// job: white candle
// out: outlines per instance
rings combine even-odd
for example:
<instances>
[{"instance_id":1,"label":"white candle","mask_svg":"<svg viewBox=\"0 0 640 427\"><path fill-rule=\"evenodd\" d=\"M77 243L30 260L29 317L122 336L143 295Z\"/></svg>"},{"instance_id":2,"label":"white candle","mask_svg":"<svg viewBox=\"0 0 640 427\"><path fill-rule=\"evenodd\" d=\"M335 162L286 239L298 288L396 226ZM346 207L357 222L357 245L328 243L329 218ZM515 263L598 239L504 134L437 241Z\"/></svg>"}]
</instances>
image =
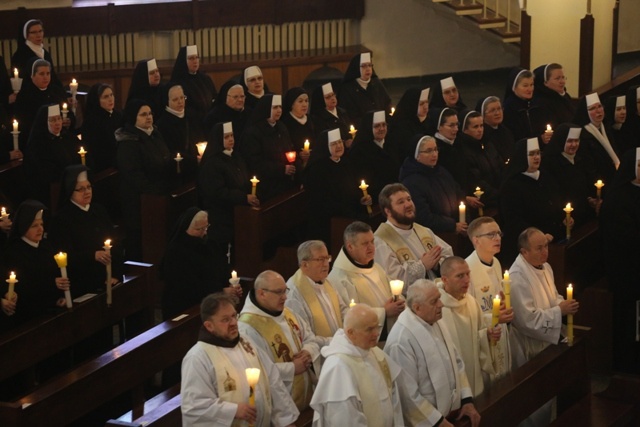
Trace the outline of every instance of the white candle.
<instances>
[{"instance_id":1,"label":"white candle","mask_svg":"<svg viewBox=\"0 0 640 427\"><path fill-rule=\"evenodd\" d=\"M0 220L4 220L8 218L9 215L8 214L5 207L2 207L0 211Z\"/></svg>"},{"instance_id":2,"label":"white candle","mask_svg":"<svg viewBox=\"0 0 640 427\"><path fill-rule=\"evenodd\" d=\"M61 272L61 277L67 278L67 272L66 268L67 264L67 254L63 252L59 252L59 253L53 256ZM72 301L70 291L66 290L64 292L66 303L66 308L72 308Z\"/></svg>"},{"instance_id":3,"label":"white candle","mask_svg":"<svg viewBox=\"0 0 640 427\"><path fill-rule=\"evenodd\" d=\"M459 222L462 223L466 223L466 207L464 204L464 202L461 202L459 206Z\"/></svg>"},{"instance_id":4,"label":"white candle","mask_svg":"<svg viewBox=\"0 0 640 427\"><path fill-rule=\"evenodd\" d=\"M255 406L255 387L259 380L260 374L260 370L256 368L246 368L245 371L246 377L250 388L249 403L251 406Z\"/></svg>"},{"instance_id":5,"label":"white candle","mask_svg":"<svg viewBox=\"0 0 640 427\"><path fill-rule=\"evenodd\" d=\"M309 140L305 140L304 145L304 146L303 150L305 151L309 151L310 147L310 145Z\"/></svg>"},{"instance_id":6,"label":"white candle","mask_svg":"<svg viewBox=\"0 0 640 427\"><path fill-rule=\"evenodd\" d=\"M597 181L594 185L596 186L597 190L597 198L600 199L601 197L602 187L605 185L602 180L597 180Z\"/></svg>"},{"instance_id":7,"label":"white candle","mask_svg":"<svg viewBox=\"0 0 640 427\"><path fill-rule=\"evenodd\" d=\"M75 97L77 93L78 88L78 84L76 80L77 79L72 79L72 81L69 86L70 87L70 91L73 97Z\"/></svg>"},{"instance_id":8,"label":"white candle","mask_svg":"<svg viewBox=\"0 0 640 427\"><path fill-rule=\"evenodd\" d=\"M568 313L567 318L567 342L570 347L573 343L574 338L573 329L573 315ZM571 283L567 287L567 300L569 301L573 300L573 288Z\"/></svg>"},{"instance_id":9,"label":"white candle","mask_svg":"<svg viewBox=\"0 0 640 427\"><path fill-rule=\"evenodd\" d=\"M13 132L18 132L19 130L19 126L18 121L14 119L13 122Z\"/></svg>"},{"instance_id":10,"label":"white candle","mask_svg":"<svg viewBox=\"0 0 640 427\"><path fill-rule=\"evenodd\" d=\"M14 73L14 78L18 79L17 78L19 77L19 73L17 69L18 68L14 68L13 75Z\"/></svg>"},{"instance_id":11,"label":"white candle","mask_svg":"<svg viewBox=\"0 0 640 427\"><path fill-rule=\"evenodd\" d=\"M237 279L238 278L237 273L234 269L231 274L231 278L233 279Z\"/></svg>"},{"instance_id":12,"label":"white candle","mask_svg":"<svg viewBox=\"0 0 640 427\"><path fill-rule=\"evenodd\" d=\"M391 292L393 296L395 301L397 300L399 295L401 294L404 287L404 282L401 280L391 280L390 283Z\"/></svg>"},{"instance_id":13,"label":"white candle","mask_svg":"<svg viewBox=\"0 0 640 427\"><path fill-rule=\"evenodd\" d=\"M252 195L256 195L257 188L257 184L261 181L257 179L255 175L250 181L252 184Z\"/></svg>"},{"instance_id":14,"label":"white candle","mask_svg":"<svg viewBox=\"0 0 640 427\"><path fill-rule=\"evenodd\" d=\"M9 279L6 280L9 286L8 287L8 294L7 296L8 300L12 300L15 293L14 291L15 283L19 282L16 278L16 276L15 272L11 271L10 274Z\"/></svg>"},{"instance_id":15,"label":"white candle","mask_svg":"<svg viewBox=\"0 0 640 427\"><path fill-rule=\"evenodd\" d=\"M106 265L106 280L107 300L107 304L109 307L112 303L112 283L111 285L112 277L112 266L111 261ZM112 247L111 243L111 239L107 239L104 243L103 247L106 253L110 256Z\"/></svg>"},{"instance_id":16,"label":"white candle","mask_svg":"<svg viewBox=\"0 0 640 427\"><path fill-rule=\"evenodd\" d=\"M355 299L351 299L351 301L349 305L350 308L356 305L355 301L353 300Z\"/></svg>"},{"instance_id":17,"label":"white candle","mask_svg":"<svg viewBox=\"0 0 640 427\"><path fill-rule=\"evenodd\" d=\"M503 278L503 285L505 297L505 306L507 309L511 308L510 291L510 278L509 271L507 270L506 269Z\"/></svg>"},{"instance_id":18,"label":"white candle","mask_svg":"<svg viewBox=\"0 0 640 427\"><path fill-rule=\"evenodd\" d=\"M196 144L199 156L202 156L204 153L208 144L205 140L204 142L200 142Z\"/></svg>"}]
</instances>

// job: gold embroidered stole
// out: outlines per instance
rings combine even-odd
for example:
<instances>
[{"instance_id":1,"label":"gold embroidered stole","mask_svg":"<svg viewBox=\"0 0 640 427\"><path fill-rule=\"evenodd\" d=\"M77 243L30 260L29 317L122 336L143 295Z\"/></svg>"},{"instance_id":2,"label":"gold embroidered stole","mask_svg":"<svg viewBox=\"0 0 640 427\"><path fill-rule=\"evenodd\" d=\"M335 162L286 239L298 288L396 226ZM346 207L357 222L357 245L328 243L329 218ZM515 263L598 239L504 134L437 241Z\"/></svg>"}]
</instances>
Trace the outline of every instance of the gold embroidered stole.
<instances>
[{"instance_id":1,"label":"gold embroidered stole","mask_svg":"<svg viewBox=\"0 0 640 427\"><path fill-rule=\"evenodd\" d=\"M401 263L412 260L417 260L416 256L412 252L407 243L393 227L386 223L381 223L380 225L374 234L383 240L389 245L394 252ZM438 244L426 228L414 222L413 229L423 246L425 253Z\"/></svg>"},{"instance_id":2,"label":"gold embroidered stole","mask_svg":"<svg viewBox=\"0 0 640 427\"><path fill-rule=\"evenodd\" d=\"M352 356L345 354L337 354L349 367L357 381L357 386L361 400L364 415L366 417L368 426L372 427L376 427L381 425L383 419L382 412L383 408L381 407L378 392L371 379L371 375L369 367L362 358ZM391 376L390 369L383 352L378 347L373 347L371 350L378 365L381 374L386 382L389 401L393 406L392 389L393 386Z\"/></svg>"},{"instance_id":3,"label":"gold embroidered stole","mask_svg":"<svg viewBox=\"0 0 640 427\"><path fill-rule=\"evenodd\" d=\"M350 271L346 272L350 281L352 282L356 290L358 298L358 302L367 304L372 307L380 307L380 301L378 300L377 293L371 288L374 286L378 287L385 296L387 300L392 297L390 285L384 286L386 275L382 269L375 263L373 268L374 268L378 274L380 280L383 284L383 286L379 288L378 284L374 284L361 274L354 273ZM381 302L383 307L386 300Z\"/></svg>"},{"instance_id":4,"label":"gold embroidered stole","mask_svg":"<svg viewBox=\"0 0 640 427\"><path fill-rule=\"evenodd\" d=\"M288 323L291 334L294 340L293 346L279 324L274 321L272 317L259 315L254 313L242 313L239 320L252 326L266 341L271 343L271 352L275 363L292 362L294 354L298 353L302 349L302 345L300 333L301 328L292 312L287 308L285 308L283 314ZM312 383L307 372L302 374L294 375L292 389L292 397L297 407L301 411L308 407L313 393Z\"/></svg>"},{"instance_id":5,"label":"gold embroidered stole","mask_svg":"<svg viewBox=\"0 0 640 427\"><path fill-rule=\"evenodd\" d=\"M332 337L336 331L332 331L326 318L321 304L312 286L308 283L308 279L300 269L293 276L293 282L312 312L314 325L314 333L319 336L326 337ZM340 309L339 298L336 292L326 279L323 285L325 290L329 296L332 306L338 321L338 328L342 328L342 317Z\"/></svg>"},{"instance_id":6,"label":"gold embroidered stole","mask_svg":"<svg viewBox=\"0 0 640 427\"><path fill-rule=\"evenodd\" d=\"M246 383L246 373L241 369L237 369L235 361L228 358L226 353L219 347L200 341L198 344L203 348L210 359L214 368L216 377L218 397L223 401L235 403L248 403L244 397L240 383ZM262 365L253 346L241 337L238 345L249 365L260 369L260 376L254 392L257 394L258 389L263 397L261 405L256 399L256 410L262 413L262 418L264 425L268 426L271 418L271 400L268 377L265 369ZM232 426L244 426L247 424L243 420L234 420Z\"/></svg>"}]
</instances>

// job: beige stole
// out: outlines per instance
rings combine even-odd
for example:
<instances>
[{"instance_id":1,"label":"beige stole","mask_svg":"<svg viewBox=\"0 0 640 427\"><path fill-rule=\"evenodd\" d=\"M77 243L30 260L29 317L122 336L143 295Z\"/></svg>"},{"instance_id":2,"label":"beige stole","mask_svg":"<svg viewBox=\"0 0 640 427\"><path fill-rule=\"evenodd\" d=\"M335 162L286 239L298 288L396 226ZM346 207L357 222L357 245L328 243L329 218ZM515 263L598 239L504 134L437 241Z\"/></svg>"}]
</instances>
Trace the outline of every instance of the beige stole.
<instances>
[{"instance_id":1,"label":"beige stole","mask_svg":"<svg viewBox=\"0 0 640 427\"><path fill-rule=\"evenodd\" d=\"M218 397L223 401L235 403L248 403L243 395L242 388L237 384L246 383L246 372L236 369L236 362L228 358L226 353L219 347L201 341L197 343L203 348L210 359L214 368L216 377ZM267 374L259 359L253 346L241 337L237 346L242 352L249 365L260 369L260 375L256 389L260 390L262 405L256 398L256 409L261 413L264 426L269 426L271 418L271 399ZM241 420L234 419L232 426L246 426L246 422ZM257 390L253 392L257 394Z\"/></svg>"},{"instance_id":2,"label":"beige stole","mask_svg":"<svg viewBox=\"0 0 640 427\"><path fill-rule=\"evenodd\" d=\"M319 336L324 337L332 337L334 333L329 326L322 307L314 290L308 282L307 276L305 276L300 269L292 276L293 282L309 307L313 315L314 327L314 333ZM342 328L342 317L340 309L339 299L338 295L329 282L325 280L323 285L325 290L329 296L330 300L338 321L338 328Z\"/></svg>"},{"instance_id":3,"label":"beige stole","mask_svg":"<svg viewBox=\"0 0 640 427\"><path fill-rule=\"evenodd\" d=\"M289 309L285 307L283 314L289 325L290 330L295 342L291 344L279 325L269 316L263 316L253 313L245 313L241 314L239 321L246 323L253 327L267 342L271 341L271 350L275 363L279 363L278 360L282 354L279 351L278 344L275 343L275 336L278 335L282 341L292 352L291 357L302 349L302 344L299 332L301 329L295 317ZM294 375L292 390L292 397L297 407L301 411L308 407L313 393L312 383L309 377L305 382L305 373Z\"/></svg>"},{"instance_id":4,"label":"beige stole","mask_svg":"<svg viewBox=\"0 0 640 427\"><path fill-rule=\"evenodd\" d=\"M620 161L613 148L606 134L606 131L603 124L601 124L601 132L597 127L591 123L588 124L583 127L595 137L607 153L609 156L617 171L620 164Z\"/></svg>"},{"instance_id":5,"label":"beige stole","mask_svg":"<svg viewBox=\"0 0 640 427\"><path fill-rule=\"evenodd\" d=\"M416 260L418 259L409 248L407 243L395 230L392 226L382 222L374 234L383 240L389 245L394 252L401 263L412 260ZM426 252L433 248L437 243L431 234L428 229L416 223L413 224L413 229L416 233Z\"/></svg>"},{"instance_id":6,"label":"beige stole","mask_svg":"<svg viewBox=\"0 0 640 427\"><path fill-rule=\"evenodd\" d=\"M371 374L369 366L363 358L355 357L345 354L337 354L337 356L348 365L356 380L363 411L369 427L384 427L380 424L384 418L381 412L383 408L380 405L380 399L378 395L380 391L375 388L371 379ZM390 404L393 405L392 392L392 383L390 369L383 353L379 348L374 347L369 350L372 351L379 368L381 374L385 380Z\"/></svg>"},{"instance_id":7,"label":"beige stole","mask_svg":"<svg viewBox=\"0 0 640 427\"><path fill-rule=\"evenodd\" d=\"M373 286L378 287L378 284L374 284L361 274L355 274L348 270L348 278L353 284L357 292L358 300L361 303L365 303L372 307L379 307L380 305L377 295L372 289ZM387 300L392 297L390 286L382 286L381 292L383 292ZM384 281L386 275L383 270L374 263L374 268L378 274L381 281ZM382 301L382 306L383 306L386 301Z\"/></svg>"}]
</instances>

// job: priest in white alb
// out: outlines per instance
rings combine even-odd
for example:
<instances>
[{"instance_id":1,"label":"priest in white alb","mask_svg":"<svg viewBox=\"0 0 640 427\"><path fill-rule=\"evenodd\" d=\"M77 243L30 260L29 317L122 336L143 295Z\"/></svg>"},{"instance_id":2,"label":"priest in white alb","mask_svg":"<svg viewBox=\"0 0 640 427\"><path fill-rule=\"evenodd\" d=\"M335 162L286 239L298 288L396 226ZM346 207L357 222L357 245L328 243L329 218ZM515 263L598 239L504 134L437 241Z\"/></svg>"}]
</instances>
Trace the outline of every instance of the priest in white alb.
<instances>
[{"instance_id":1,"label":"priest in white alb","mask_svg":"<svg viewBox=\"0 0 640 427\"><path fill-rule=\"evenodd\" d=\"M379 332L378 317L374 311L365 304L356 304L345 314L344 329L340 329L335 335L330 345L320 350L326 359L310 405L314 410L313 427L395 427L404 426L397 383L402 369L382 351L377 346Z\"/></svg>"},{"instance_id":2,"label":"priest in white alb","mask_svg":"<svg viewBox=\"0 0 640 427\"><path fill-rule=\"evenodd\" d=\"M399 317L387 339L384 350L404 370L399 381L405 426L425 426L452 427L452 422L465 416L469 418L473 427L477 427L480 422L480 416L473 403L473 395L465 370L464 363L456 348L446 325L441 321L443 305L438 287L433 281L422 279L411 285L407 292L407 309Z\"/></svg>"}]
</instances>

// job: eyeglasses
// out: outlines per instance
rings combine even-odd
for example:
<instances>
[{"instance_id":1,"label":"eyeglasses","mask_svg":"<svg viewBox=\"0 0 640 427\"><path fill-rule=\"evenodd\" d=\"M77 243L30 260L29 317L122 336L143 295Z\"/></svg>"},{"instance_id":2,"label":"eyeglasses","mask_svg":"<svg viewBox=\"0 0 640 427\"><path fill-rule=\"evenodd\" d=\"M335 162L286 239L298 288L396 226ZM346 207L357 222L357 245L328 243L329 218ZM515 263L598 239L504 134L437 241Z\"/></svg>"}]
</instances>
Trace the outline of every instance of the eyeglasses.
<instances>
[{"instance_id":1,"label":"eyeglasses","mask_svg":"<svg viewBox=\"0 0 640 427\"><path fill-rule=\"evenodd\" d=\"M258 77L253 77L248 79L248 80L246 81L251 82L263 81L263 77L261 76L256 76Z\"/></svg>"},{"instance_id":2,"label":"eyeglasses","mask_svg":"<svg viewBox=\"0 0 640 427\"><path fill-rule=\"evenodd\" d=\"M435 148L433 148L419 151L419 153L431 154L439 151L437 147Z\"/></svg>"},{"instance_id":3,"label":"eyeglasses","mask_svg":"<svg viewBox=\"0 0 640 427\"><path fill-rule=\"evenodd\" d=\"M494 114L503 111L503 108L501 107L497 107L486 111L485 114Z\"/></svg>"},{"instance_id":4,"label":"eyeglasses","mask_svg":"<svg viewBox=\"0 0 640 427\"><path fill-rule=\"evenodd\" d=\"M223 317L222 319L218 320L218 322L224 324L228 324L232 322L230 321L236 320L239 318L239 314L237 313L236 312L233 316Z\"/></svg>"},{"instance_id":5,"label":"eyeglasses","mask_svg":"<svg viewBox=\"0 0 640 427\"><path fill-rule=\"evenodd\" d=\"M530 157L541 156L541 151L539 150L536 150L528 152L528 156Z\"/></svg>"},{"instance_id":6,"label":"eyeglasses","mask_svg":"<svg viewBox=\"0 0 640 427\"><path fill-rule=\"evenodd\" d=\"M459 127L460 123L456 122L456 123L445 124L443 125L450 128L454 128Z\"/></svg>"},{"instance_id":7,"label":"eyeglasses","mask_svg":"<svg viewBox=\"0 0 640 427\"><path fill-rule=\"evenodd\" d=\"M208 230L210 226L210 224L206 224L208 225L202 227L194 228L194 230L200 232L206 230Z\"/></svg>"},{"instance_id":8,"label":"eyeglasses","mask_svg":"<svg viewBox=\"0 0 640 427\"><path fill-rule=\"evenodd\" d=\"M141 117L145 118L151 116L153 116L153 113L151 111L147 112L139 113L138 116Z\"/></svg>"},{"instance_id":9,"label":"eyeglasses","mask_svg":"<svg viewBox=\"0 0 640 427\"><path fill-rule=\"evenodd\" d=\"M362 68L371 68L373 67L373 63L364 63L359 66Z\"/></svg>"},{"instance_id":10,"label":"eyeglasses","mask_svg":"<svg viewBox=\"0 0 640 427\"><path fill-rule=\"evenodd\" d=\"M199 59L199 56L197 55L190 55L192 56L188 56L187 59L188 60L195 60Z\"/></svg>"},{"instance_id":11,"label":"eyeglasses","mask_svg":"<svg viewBox=\"0 0 640 427\"><path fill-rule=\"evenodd\" d=\"M263 289L262 290L266 292L272 293L280 297L285 295L289 293L289 288L285 288L281 290L277 290Z\"/></svg>"},{"instance_id":12,"label":"eyeglasses","mask_svg":"<svg viewBox=\"0 0 640 427\"><path fill-rule=\"evenodd\" d=\"M450 95L458 93L457 87L456 89L455 87L453 88L447 89L442 92L444 96L445 95Z\"/></svg>"},{"instance_id":13,"label":"eyeglasses","mask_svg":"<svg viewBox=\"0 0 640 427\"><path fill-rule=\"evenodd\" d=\"M329 143L329 147L334 147L339 145L343 145L345 143L341 140L337 140Z\"/></svg>"},{"instance_id":14,"label":"eyeglasses","mask_svg":"<svg viewBox=\"0 0 640 427\"><path fill-rule=\"evenodd\" d=\"M40 34L44 32L44 31L45 30L42 29L38 30L28 31L28 34Z\"/></svg>"},{"instance_id":15,"label":"eyeglasses","mask_svg":"<svg viewBox=\"0 0 640 427\"><path fill-rule=\"evenodd\" d=\"M187 100L187 97L185 96L179 96L181 97L176 97L171 99L172 102L185 101Z\"/></svg>"},{"instance_id":16,"label":"eyeglasses","mask_svg":"<svg viewBox=\"0 0 640 427\"><path fill-rule=\"evenodd\" d=\"M80 193L82 193L92 191L92 186L90 185L88 185L84 187L75 188L74 191Z\"/></svg>"},{"instance_id":17,"label":"eyeglasses","mask_svg":"<svg viewBox=\"0 0 640 427\"><path fill-rule=\"evenodd\" d=\"M241 99L245 99L247 97L244 95L231 95L227 94L227 97L229 97L235 100Z\"/></svg>"},{"instance_id":18,"label":"eyeglasses","mask_svg":"<svg viewBox=\"0 0 640 427\"><path fill-rule=\"evenodd\" d=\"M494 239L495 239L498 237L502 238L504 235L504 233L500 231L493 231L495 232L491 232L477 235L476 237L487 237L493 240Z\"/></svg>"},{"instance_id":19,"label":"eyeglasses","mask_svg":"<svg viewBox=\"0 0 640 427\"><path fill-rule=\"evenodd\" d=\"M325 262L329 263L332 261L332 257L330 256L325 257L311 258L310 258L305 261L311 261L325 263Z\"/></svg>"}]
</instances>

